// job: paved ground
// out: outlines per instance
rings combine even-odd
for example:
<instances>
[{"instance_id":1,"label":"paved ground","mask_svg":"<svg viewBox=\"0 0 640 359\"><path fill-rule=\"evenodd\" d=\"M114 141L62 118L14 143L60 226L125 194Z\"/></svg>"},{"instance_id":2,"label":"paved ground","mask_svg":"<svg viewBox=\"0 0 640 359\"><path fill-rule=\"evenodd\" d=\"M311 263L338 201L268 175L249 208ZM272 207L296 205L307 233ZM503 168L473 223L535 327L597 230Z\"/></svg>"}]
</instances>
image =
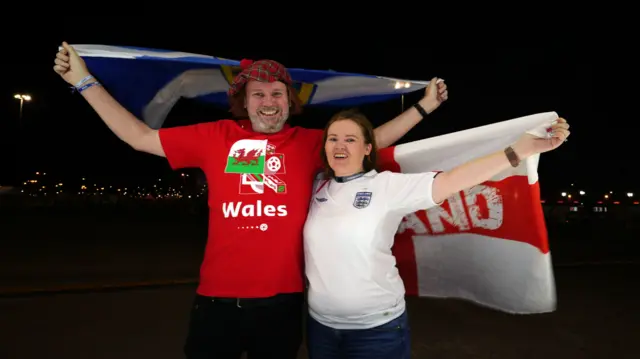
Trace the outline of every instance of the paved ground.
<instances>
[{"instance_id":1,"label":"paved ground","mask_svg":"<svg viewBox=\"0 0 640 359\"><path fill-rule=\"evenodd\" d=\"M98 285L133 284L190 280L196 276L201 257L206 222L185 212L179 217L147 212L143 215L134 211L128 220L118 214L104 213L96 219L89 213L4 213L0 218L0 296L0 313L2 333L0 337L0 358L17 359L44 358L155 358L180 358L188 310L196 286L190 284L121 290L31 295L23 294L36 289L89 288ZM639 244L637 232L624 231L616 234L610 232L610 227L597 228L581 226L552 229L552 251L555 263L564 264L556 268L559 307L557 312L545 315L513 316L457 301L409 298L409 307L413 333L414 358L633 358L633 346L640 338L640 311L638 307L640 265L637 265ZM575 265L602 261L628 263L624 264Z\"/></svg>"},{"instance_id":2,"label":"paved ground","mask_svg":"<svg viewBox=\"0 0 640 359\"><path fill-rule=\"evenodd\" d=\"M545 358L604 358L635 358L632 347L640 337L639 327L640 317L637 301L640 294L637 284L640 266L607 266L584 268L564 268L557 271L560 307L557 312L545 315L517 316L504 314L459 301L410 298L409 302L410 318L413 330L414 358L497 358L506 359ZM0 358L15 359L57 358L72 359L181 358L181 348L186 326L187 315L194 289L191 285L94 293L77 293L0 299L0 314L4 334L0 338ZM306 358L302 349L300 358Z\"/></svg>"},{"instance_id":3,"label":"paved ground","mask_svg":"<svg viewBox=\"0 0 640 359\"><path fill-rule=\"evenodd\" d=\"M3 211L0 206L0 294L53 290L64 288L89 288L97 286L134 285L141 283L192 283L197 278L206 236L206 217L194 215L187 210L174 211L154 208L135 208L127 211L95 210L65 212L60 210L24 211ZM570 265L606 262L640 262L640 228L636 227L613 233L609 231L616 225L595 225L586 223L550 227L551 246L554 264Z\"/></svg>"}]
</instances>

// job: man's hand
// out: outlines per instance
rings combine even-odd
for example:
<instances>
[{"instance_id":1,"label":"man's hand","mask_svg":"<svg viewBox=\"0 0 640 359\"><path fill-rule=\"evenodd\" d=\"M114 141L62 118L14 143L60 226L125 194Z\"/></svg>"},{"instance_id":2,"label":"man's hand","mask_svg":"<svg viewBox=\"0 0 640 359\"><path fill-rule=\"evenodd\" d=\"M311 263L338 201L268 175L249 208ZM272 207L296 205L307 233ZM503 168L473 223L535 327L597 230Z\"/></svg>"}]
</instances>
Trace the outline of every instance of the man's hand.
<instances>
[{"instance_id":1,"label":"man's hand","mask_svg":"<svg viewBox=\"0 0 640 359\"><path fill-rule=\"evenodd\" d=\"M439 107L442 103L448 99L448 93L447 86L443 80L438 78L434 78L430 80L430 81L425 91L425 96L418 103L428 112L426 113L431 113Z\"/></svg>"},{"instance_id":2,"label":"man's hand","mask_svg":"<svg viewBox=\"0 0 640 359\"><path fill-rule=\"evenodd\" d=\"M57 53L54 62L54 71L60 75L65 81L71 85L75 85L89 75L89 72L84 61L77 53L67 42L62 42L62 48Z\"/></svg>"}]
</instances>

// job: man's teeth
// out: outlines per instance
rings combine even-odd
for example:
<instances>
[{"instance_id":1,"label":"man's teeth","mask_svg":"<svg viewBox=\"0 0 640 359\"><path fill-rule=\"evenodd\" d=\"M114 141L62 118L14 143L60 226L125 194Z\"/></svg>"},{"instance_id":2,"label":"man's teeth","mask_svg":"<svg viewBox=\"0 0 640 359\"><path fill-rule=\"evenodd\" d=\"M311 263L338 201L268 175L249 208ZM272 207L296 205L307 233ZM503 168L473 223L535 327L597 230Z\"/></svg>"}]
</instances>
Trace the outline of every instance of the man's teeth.
<instances>
[{"instance_id":1,"label":"man's teeth","mask_svg":"<svg viewBox=\"0 0 640 359\"><path fill-rule=\"evenodd\" d=\"M278 111L276 109L270 110L266 110L262 109L264 110L260 110L260 113L264 115L270 116L275 115Z\"/></svg>"}]
</instances>

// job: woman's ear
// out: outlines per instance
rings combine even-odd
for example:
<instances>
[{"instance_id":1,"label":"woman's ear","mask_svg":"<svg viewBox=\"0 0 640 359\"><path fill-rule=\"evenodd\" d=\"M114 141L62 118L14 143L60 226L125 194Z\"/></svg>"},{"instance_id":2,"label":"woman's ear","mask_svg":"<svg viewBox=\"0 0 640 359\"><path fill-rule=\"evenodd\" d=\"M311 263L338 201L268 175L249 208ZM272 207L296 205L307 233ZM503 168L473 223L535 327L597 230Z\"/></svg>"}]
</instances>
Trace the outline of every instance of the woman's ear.
<instances>
[{"instance_id":1,"label":"woman's ear","mask_svg":"<svg viewBox=\"0 0 640 359\"><path fill-rule=\"evenodd\" d=\"M372 145L371 144L367 144L366 149L366 155L369 155L370 154L372 149Z\"/></svg>"}]
</instances>

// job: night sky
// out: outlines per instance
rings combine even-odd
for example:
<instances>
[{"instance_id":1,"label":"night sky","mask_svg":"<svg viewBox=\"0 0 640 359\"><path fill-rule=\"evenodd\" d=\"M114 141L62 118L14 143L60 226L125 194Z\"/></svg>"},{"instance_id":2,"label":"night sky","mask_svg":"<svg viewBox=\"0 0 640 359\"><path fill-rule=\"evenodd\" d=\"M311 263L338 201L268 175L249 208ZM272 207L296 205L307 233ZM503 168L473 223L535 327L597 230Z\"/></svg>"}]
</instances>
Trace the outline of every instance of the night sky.
<instances>
[{"instance_id":1,"label":"night sky","mask_svg":"<svg viewBox=\"0 0 640 359\"><path fill-rule=\"evenodd\" d=\"M215 29L178 25L164 26L160 23L138 23L110 20L127 26L85 26L81 32L76 25L67 25L38 30L34 27L25 29L28 42L19 37L11 39L7 46L14 50L12 57L3 56L3 79L0 83L0 149L3 159L0 174L0 184L21 182L25 175L34 171L46 171L62 179L83 176L118 181L141 181L171 172L164 159L136 152L116 138L78 94L71 94L66 83L51 70L57 47L63 40L73 43L140 46L198 53L236 59L272 58L292 67L357 72L402 78L424 80L437 76L445 79L449 88L449 99L435 114L418 125L401 142L410 141L506 120L539 112L555 111L570 121L572 137L560 150L542 156L539 170L543 192L559 190L574 182L589 191L640 191L640 186L633 176L637 137L631 127L635 113L626 112L624 107L634 101L631 90L625 90L622 83L632 86L631 80L619 76L627 61L615 52L617 46L577 31L519 37L505 29L500 37L479 32L466 33L465 37L452 35L425 41L420 31L376 34L371 31L354 34L336 27L337 34L303 34L301 39L280 39L276 30L247 29L247 35L214 37ZM228 111L184 99L173 109L165 127L226 118ZM361 107L377 126L401 112L400 99ZM291 120L296 125L321 128L336 109L307 109L304 114ZM29 93L35 100L25 105L22 122L18 122L19 102L12 97L16 93ZM405 106L415 103L423 94L419 92L405 97ZM296 32L286 31L292 37Z\"/></svg>"}]
</instances>

